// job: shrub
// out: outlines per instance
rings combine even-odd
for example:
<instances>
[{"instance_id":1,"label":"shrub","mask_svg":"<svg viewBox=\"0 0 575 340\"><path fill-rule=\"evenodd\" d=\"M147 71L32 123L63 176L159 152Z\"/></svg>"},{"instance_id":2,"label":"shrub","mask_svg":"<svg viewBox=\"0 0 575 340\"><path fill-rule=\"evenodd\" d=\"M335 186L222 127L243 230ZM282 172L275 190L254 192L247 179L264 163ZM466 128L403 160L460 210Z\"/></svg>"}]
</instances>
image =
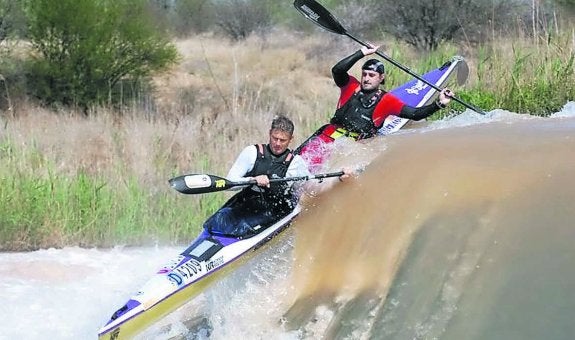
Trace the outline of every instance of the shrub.
<instances>
[{"instance_id":1,"label":"shrub","mask_svg":"<svg viewBox=\"0 0 575 340\"><path fill-rule=\"evenodd\" d=\"M46 103L58 103L83 107L86 113L89 106L112 101L113 87L124 78L140 80L155 72L163 69L177 60L177 52L174 46L156 29L147 15L145 0L31 0L26 8L29 22L29 37L38 55L31 62L29 69L29 85L35 95Z\"/></svg>"},{"instance_id":2,"label":"shrub","mask_svg":"<svg viewBox=\"0 0 575 340\"><path fill-rule=\"evenodd\" d=\"M251 34L255 32L261 31L271 26L271 14L269 9L266 4L260 1L250 0L223 0L214 5L217 21L217 26L229 37L233 40L241 40L246 38Z\"/></svg>"}]
</instances>

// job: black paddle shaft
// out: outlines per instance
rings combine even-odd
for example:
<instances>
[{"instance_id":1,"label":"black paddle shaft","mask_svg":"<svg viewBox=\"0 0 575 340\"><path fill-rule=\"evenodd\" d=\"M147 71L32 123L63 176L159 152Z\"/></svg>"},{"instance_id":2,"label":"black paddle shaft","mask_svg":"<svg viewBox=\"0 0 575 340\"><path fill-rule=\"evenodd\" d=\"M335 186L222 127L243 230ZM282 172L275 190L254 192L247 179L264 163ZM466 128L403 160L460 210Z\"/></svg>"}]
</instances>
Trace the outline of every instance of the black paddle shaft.
<instances>
[{"instance_id":1,"label":"black paddle shaft","mask_svg":"<svg viewBox=\"0 0 575 340\"><path fill-rule=\"evenodd\" d=\"M172 188L183 194L198 194L222 191L233 187L251 185L257 184L256 180L251 180L239 182L230 181L225 178L213 175L203 174L191 174L187 175L183 175L170 179L169 182ZM312 175L280 178L274 178L270 179L270 183L285 182L302 181L314 179L322 179L330 177L338 177L344 175L343 171Z\"/></svg>"},{"instance_id":2,"label":"black paddle shaft","mask_svg":"<svg viewBox=\"0 0 575 340\"><path fill-rule=\"evenodd\" d=\"M347 36L362 45L371 48L372 45L365 42L357 38L348 32L332 14L315 0L294 0L294 6L303 16L325 29L334 33ZM376 50L376 54L415 78L430 86L437 91L441 91L441 89L427 80L385 54ZM450 96L452 99L466 107L480 114L484 115L486 114L483 110L468 103L454 96Z\"/></svg>"}]
</instances>

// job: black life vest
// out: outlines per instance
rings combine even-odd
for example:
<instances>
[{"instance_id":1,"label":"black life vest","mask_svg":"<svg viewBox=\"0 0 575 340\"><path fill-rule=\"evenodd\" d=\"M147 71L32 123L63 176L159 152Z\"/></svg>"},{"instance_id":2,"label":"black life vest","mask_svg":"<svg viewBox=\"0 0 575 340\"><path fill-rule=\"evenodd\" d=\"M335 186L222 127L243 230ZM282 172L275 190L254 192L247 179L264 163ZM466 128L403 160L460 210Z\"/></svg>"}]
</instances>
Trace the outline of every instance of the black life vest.
<instances>
[{"instance_id":1,"label":"black life vest","mask_svg":"<svg viewBox=\"0 0 575 340\"><path fill-rule=\"evenodd\" d=\"M338 125L351 132L359 133L360 135L369 136L373 136L377 131L378 127L376 127L373 121L373 112L385 93L380 89L377 90L369 93L361 91L356 92L344 105L337 109L330 123Z\"/></svg>"},{"instance_id":2,"label":"black life vest","mask_svg":"<svg viewBox=\"0 0 575 340\"><path fill-rule=\"evenodd\" d=\"M279 155L274 155L271 151L269 144L264 145L260 144L256 144L257 152L257 157L253 169L246 174L246 176L253 177L260 175L267 175L269 179L277 178L281 178L285 177L290 164L293 159L293 153L288 149ZM243 190L245 191L249 190L258 193L263 204L273 210L281 210L293 208L293 203L291 199L292 192L288 183L284 182L278 183L271 183L269 188L256 187L253 189L250 187Z\"/></svg>"}]
</instances>

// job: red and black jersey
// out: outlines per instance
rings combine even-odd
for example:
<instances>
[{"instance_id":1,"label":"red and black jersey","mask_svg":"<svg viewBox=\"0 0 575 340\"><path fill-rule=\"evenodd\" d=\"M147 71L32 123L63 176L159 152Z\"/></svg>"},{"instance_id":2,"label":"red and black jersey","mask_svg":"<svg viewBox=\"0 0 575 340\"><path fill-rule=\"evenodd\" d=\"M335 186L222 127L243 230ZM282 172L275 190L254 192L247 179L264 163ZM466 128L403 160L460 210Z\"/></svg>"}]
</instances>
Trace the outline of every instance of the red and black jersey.
<instances>
[{"instance_id":1,"label":"red and black jersey","mask_svg":"<svg viewBox=\"0 0 575 340\"><path fill-rule=\"evenodd\" d=\"M397 97L380 89L367 93L362 91L358 80L354 76L349 76L348 82L345 86L341 87L341 91L336 112L330 123L340 126L349 131L358 134L363 138L373 137L382 126L385 120L390 115L399 115L405 104Z\"/></svg>"}]
</instances>

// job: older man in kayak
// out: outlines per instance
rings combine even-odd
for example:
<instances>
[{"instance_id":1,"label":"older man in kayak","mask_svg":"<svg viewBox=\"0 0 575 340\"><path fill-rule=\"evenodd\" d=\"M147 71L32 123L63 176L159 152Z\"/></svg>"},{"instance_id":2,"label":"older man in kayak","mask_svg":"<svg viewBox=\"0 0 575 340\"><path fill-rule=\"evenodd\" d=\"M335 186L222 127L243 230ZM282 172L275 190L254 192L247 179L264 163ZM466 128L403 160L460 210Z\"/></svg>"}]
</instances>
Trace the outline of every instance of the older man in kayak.
<instances>
[{"instance_id":1,"label":"older man in kayak","mask_svg":"<svg viewBox=\"0 0 575 340\"><path fill-rule=\"evenodd\" d=\"M292 121L284 116L279 116L273 120L269 132L269 144L248 145L239 155L227 174L227 179L238 182L250 180L256 180L257 184L244 187L239 193L235 195L219 210L205 222L204 228L214 234L241 237L251 236L260 232L293 210L297 202L297 197L294 193L293 182L270 183L270 178L277 178L307 176L311 175L304 160L298 155L294 155L288 147L293 138L294 125ZM350 171L344 169L344 174L339 178L343 180L349 177Z\"/></svg>"}]
</instances>

